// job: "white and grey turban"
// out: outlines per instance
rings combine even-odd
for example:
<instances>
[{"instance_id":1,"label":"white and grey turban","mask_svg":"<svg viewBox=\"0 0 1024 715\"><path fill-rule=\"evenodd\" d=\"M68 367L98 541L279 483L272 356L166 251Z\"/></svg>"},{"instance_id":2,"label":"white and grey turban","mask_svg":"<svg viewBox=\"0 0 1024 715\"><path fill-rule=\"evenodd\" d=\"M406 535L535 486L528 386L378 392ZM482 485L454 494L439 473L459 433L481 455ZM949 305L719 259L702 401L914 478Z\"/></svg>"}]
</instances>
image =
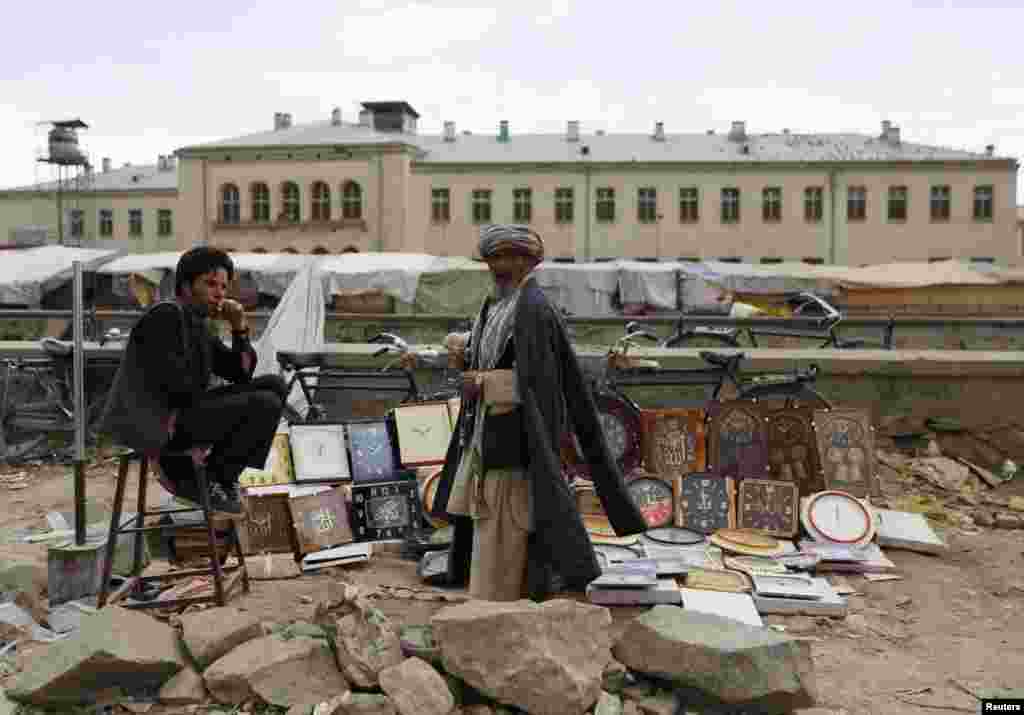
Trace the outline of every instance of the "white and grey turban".
<instances>
[{"instance_id":1,"label":"white and grey turban","mask_svg":"<svg viewBox=\"0 0 1024 715\"><path fill-rule=\"evenodd\" d=\"M530 257L535 259L539 262L544 260L544 244L539 234L528 226L519 224L497 224L482 228L480 232L479 248L480 256L485 260L497 254L511 252Z\"/></svg>"}]
</instances>

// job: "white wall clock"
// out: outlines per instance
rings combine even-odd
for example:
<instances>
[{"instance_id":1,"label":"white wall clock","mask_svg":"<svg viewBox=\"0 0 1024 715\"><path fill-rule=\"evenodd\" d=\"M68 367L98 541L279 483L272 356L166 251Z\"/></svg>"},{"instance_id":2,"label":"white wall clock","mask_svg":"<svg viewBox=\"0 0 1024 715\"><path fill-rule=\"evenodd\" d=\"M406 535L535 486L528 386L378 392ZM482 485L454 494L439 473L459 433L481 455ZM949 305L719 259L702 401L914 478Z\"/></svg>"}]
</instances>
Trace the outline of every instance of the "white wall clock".
<instances>
[{"instance_id":1,"label":"white wall clock","mask_svg":"<svg viewBox=\"0 0 1024 715\"><path fill-rule=\"evenodd\" d=\"M870 505L848 493L835 490L830 490L817 493L803 499L801 506L801 521L806 531L815 541L848 545L865 545L873 539L875 532L875 519Z\"/></svg>"},{"instance_id":2,"label":"white wall clock","mask_svg":"<svg viewBox=\"0 0 1024 715\"><path fill-rule=\"evenodd\" d=\"M339 481L350 479L349 465L345 443L344 424L297 424L290 427L290 439L296 483Z\"/></svg>"}]
</instances>

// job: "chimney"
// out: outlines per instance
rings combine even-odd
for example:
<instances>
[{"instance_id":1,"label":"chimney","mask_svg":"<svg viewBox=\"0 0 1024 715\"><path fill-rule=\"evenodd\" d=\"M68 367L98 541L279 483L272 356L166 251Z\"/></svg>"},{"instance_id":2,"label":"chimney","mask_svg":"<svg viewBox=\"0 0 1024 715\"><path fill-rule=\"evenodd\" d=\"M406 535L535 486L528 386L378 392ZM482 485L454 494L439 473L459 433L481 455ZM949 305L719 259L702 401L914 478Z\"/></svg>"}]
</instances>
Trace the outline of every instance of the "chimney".
<instances>
[{"instance_id":1,"label":"chimney","mask_svg":"<svg viewBox=\"0 0 1024 715\"><path fill-rule=\"evenodd\" d=\"M892 122L889 120L883 120L881 123L881 133L880 138L884 139L888 139L889 132L892 126Z\"/></svg>"},{"instance_id":2,"label":"chimney","mask_svg":"<svg viewBox=\"0 0 1024 715\"><path fill-rule=\"evenodd\" d=\"M655 123L653 138L656 141L665 141L664 123L659 121Z\"/></svg>"},{"instance_id":3,"label":"chimney","mask_svg":"<svg viewBox=\"0 0 1024 715\"><path fill-rule=\"evenodd\" d=\"M501 120L499 126L498 142L509 142L509 128L507 120Z\"/></svg>"},{"instance_id":4,"label":"chimney","mask_svg":"<svg viewBox=\"0 0 1024 715\"><path fill-rule=\"evenodd\" d=\"M338 106L332 109L331 116L331 126L340 126L342 122L341 117L341 110Z\"/></svg>"},{"instance_id":5,"label":"chimney","mask_svg":"<svg viewBox=\"0 0 1024 715\"><path fill-rule=\"evenodd\" d=\"M731 127L728 138L732 141L745 141L746 139L745 121L733 121Z\"/></svg>"},{"instance_id":6,"label":"chimney","mask_svg":"<svg viewBox=\"0 0 1024 715\"><path fill-rule=\"evenodd\" d=\"M994 156L995 145L991 144L985 146L985 152L986 156L990 157Z\"/></svg>"},{"instance_id":7,"label":"chimney","mask_svg":"<svg viewBox=\"0 0 1024 715\"><path fill-rule=\"evenodd\" d=\"M579 141L579 134L580 124L578 120L572 120L567 123L566 141L575 142Z\"/></svg>"},{"instance_id":8,"label":"chimney","mask_svg":"<svg viewBox=\"0 0 1024 715\"><path fill-rule=\"evenodd\" d=\"M456 125L454 121L444 121L444 142L454 142L456 139Z\"/></svg>"},{"instance_id":9,"label":"chimney","mask_svg":"<svg viewBox=\"0 0 1024 715\"><path fill-rule=\"evenodd\" d=\"M359 116L359 125L368 128L372 128L373 124L373 112L370 110L365 108L360 111Z\"/></svg>"},{"instance_id":10,"label":"chimney","mask_svg":"<svg viewBox=\"0 0 1024 715\"><path fill-rule=\"evenodd\" d=\"M896 126L889 126L886 131L885 140L892 145L900 145L900 129Z\"/></svg>"},{"instance_id":11,"label":"chimney","mask_svg":"<svg viewBox=\"0 0 1024 715\"><path fill-rule=\"evenodd\" d=\"M112 161L110 157L104 157L101 162L102 168L102 173L109 173L112 168Z\"/></svg>"}]
</instances>

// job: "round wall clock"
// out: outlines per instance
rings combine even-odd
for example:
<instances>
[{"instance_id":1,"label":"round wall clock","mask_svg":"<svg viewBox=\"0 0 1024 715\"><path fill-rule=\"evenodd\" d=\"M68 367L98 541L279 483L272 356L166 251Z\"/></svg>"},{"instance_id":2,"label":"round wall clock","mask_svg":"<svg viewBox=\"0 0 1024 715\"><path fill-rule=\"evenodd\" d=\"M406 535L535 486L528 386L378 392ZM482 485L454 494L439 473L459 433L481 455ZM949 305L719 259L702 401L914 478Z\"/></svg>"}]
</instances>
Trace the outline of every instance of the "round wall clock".
<instances>
[{"instance_id":1,"label":"round wall clock","mask_svg":"<svg viewBox=\"0 0 1024 715\"><path fill-rule=\"evenodd\" d=\"M670 484L660 479L652 477L641 477L628 482L627 490L643 516L650 529L668 526L672 522L674 514L673 489Z\"/></svg>"},{"instance_id":2,"label":"round wall clock","mask_svg":"<svg viewBox=\"0 0 1024 715\"><path fill-rule=\"evenodd\" d=\"M665 527L661 528L656 528L645 532L645 536L656 542L675 545L689 545L701 543L705 540L705 536L690 530L676 527Z\"/></svg>"},{"instance_id":3,"label":"round wall clock","mask_svg":"<svg viewBox=\"0 0 1024 715\"><path fill-rule=\"evenodd\" d=\"M867 543L874 537L875 529L874 515L869 505L848 493L835 490L818 492L806 499L801 510L801 519L808 532L815 540L850 545L858 545Z\"/></svg>"},{"instance_id":4,"label":"round wall clock","mask_svg":"<svg viewBox=\"0 0 1024 715\"><path fill-rule=\"evenodd\" d=\"M447 525L446 521L433 516L430 514L442 474L442 470L437 470L425 479L420 487L420 499L424 518L430 526L439 529Z\"/></svg>"},{"instance_id":5,"label":"round wall clock","mask_svg":"<svg viewBox=\"0 0 1024 715\"><path fill-rule=\"evenodd\" d=\"M642 460L641 439L641 420L639 411L622 398L614 395L599 393L595 398L602 429L611 454L624 474L628 474L638 468Z\"/></svg>"}]
</instances>

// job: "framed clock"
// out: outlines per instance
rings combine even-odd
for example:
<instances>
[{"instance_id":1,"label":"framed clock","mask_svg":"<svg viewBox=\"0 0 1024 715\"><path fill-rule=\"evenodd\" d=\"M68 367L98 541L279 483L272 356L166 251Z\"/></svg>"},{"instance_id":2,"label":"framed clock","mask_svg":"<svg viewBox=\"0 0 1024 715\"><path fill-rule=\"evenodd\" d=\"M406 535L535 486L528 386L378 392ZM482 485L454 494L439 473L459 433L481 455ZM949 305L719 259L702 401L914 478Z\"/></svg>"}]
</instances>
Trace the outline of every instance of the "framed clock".
<instances>
[{"instance_id":1,"label":"framed clock","mask_svg":"<svg viewBox=\"0 0 1024 715\"><path fill-rule=\"evenodd\" d=\"M674 512L674 496L671 482L657 477L649 476L644 476L630 480L627 485L627 490L643 516L648 528L656 528L668 526L672 523Z\"/></svg>"},{"instance_id":2,"label":"framed clock","mask_svg":"<svg viewBox=\"0 0 1024 715\"><path fill-rule=\"evenodd\" d=\"M345 446L345 429L343 424L312 423L291 425L289 435L290 448L294 462L296 484L340 482L350 478L349 462Z\"/></svg>"},{"instance_id":3,"label":"framed clock","mask_svg":"<svg viewBox=\"0 0 1024 715\"><path fill-rule=\"evenodd\" d=\"M444 463L452 433L449 405L447 401L435 401L401 405L395 408L393 414L401 464L406 467L435 465Z\"/></svg>"},{"instance_id":4,"label":"framed clock","mask_svg":"<svg viewBox=\"0 0 1024 715\"><path fill-rule=\"evenodd\" d=\"M773 536L792 537L797 533L799 518L799 497L798 488L795 483L770 480L753 479L742 481L739 487L737 526L742 529L753 529Z\"/></svg>"},{"instance_id":5,"label":"framed clock","mask_svg":"<svg viewBox=\"0 0 1024 715\"><path fill-rule=\"evenodd\" d=\"M687 474L675 481L676 497L675 526L692 530L704 534L711 534L718 530L735 527L735 497L733 480L706 473Z\"/></svg>"},{"instance_id":6,"label":"framed clock","mask_svg":"<svg viewBox=\"0 0 1024 715\"><path fill-rule=\"evenodd\" d=\"M751 478L769 478L766 423L758 406L748 401L732 401L723 403L713 402L708 406L710 441L707 471L724 476Z\"/></svg>"},{"instance_id":7,"label":"framed clock","mask_svg":"<svg viewBox=\"0 0 1024 715\"><path fill-rule=\"evenodd\" d=\"M805 499L801 507L801 520L809 535L817 541L848 545L865 545L873 539L875 532L875 520L873 511L867 503L846 492L832 490L817 493Z\"/></svg>"},{"instance_id":8,"label":"framed clock","mask_svg":"<svg viewBox=\"0 0 1024 715\"><path fill-rule=\"evenodd\" d=\"M418 486L415 478L403 481L374 484L352 485L352 531L356 541L373 541L393 539L403 539L419 527L421 513L418 495Z\"/></svg>"},{"instance_id":9,"label":"framed clock","mask_svg":"<svg viewBox=\"0 0 1024 715\"><path fill-rule=\"evenodd\" d=\"M630 474L640 466L642 460L640 412L621 397L600 392L595 397L600 422L605 439L612 457L617 463L623 474Z\"/></svg>"},{"instance_id":10,"label":"framed clock","mask_svg":"<svg viewBox=\"0 0 1024 715\"><path fill-rule=\"evenodd\" d=\"M391 435L386 420L367 420L346 423L346 428L352 465L351 470L353 482L359 484L390 481L394 480L397 467Z\"/></svg>"}]
</instances>

